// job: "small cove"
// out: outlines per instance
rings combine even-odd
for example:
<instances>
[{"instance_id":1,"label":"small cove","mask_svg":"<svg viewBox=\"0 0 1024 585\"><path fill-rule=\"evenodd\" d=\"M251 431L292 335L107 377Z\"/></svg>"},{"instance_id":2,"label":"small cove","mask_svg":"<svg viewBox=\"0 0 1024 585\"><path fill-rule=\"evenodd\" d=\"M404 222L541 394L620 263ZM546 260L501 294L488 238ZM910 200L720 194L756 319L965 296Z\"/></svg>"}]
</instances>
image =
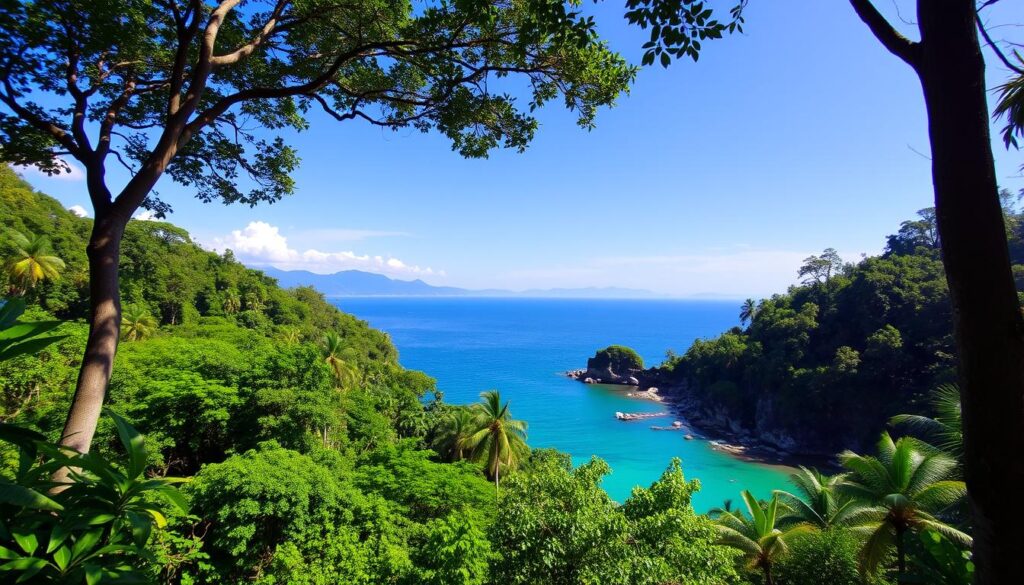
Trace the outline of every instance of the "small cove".
<instances>
[{"instance_id":1,"label":"small cove","mask_svg":"<svg viewBox=\"0 0 1024 585\"><path fill-rule=\"evenodd\" d=\"M788 485L789 468L741 460L712 448L706 440L684 440L684 432L651 430L651 425L668 426L676 419L672 416L629 422L615 420L615 412L654 412L670 410L665 405L627 397L625 388L582 384L561 375L565 370L582 367L595 350L616 343L634 347L650 365L660 362L668 348L683 352L694 339L714 336L737 323L738 302L728 301L592 300L458 298L335 298L338 306L390 334L399 350L402 364L435 377L447 403L474 403L482 390L498 389L511 404L512 415L529 423L529 444L533 447L552 447L570 453L577 465L597 456L606 460L614 470L602 484L614 499L624 502L634 485L648 485L659 477L672 457L681 457L687 479L700 479L703 489L694 497L694 507L702 513L728 499L738 502L741 489L749 489L760 498Z\"/></svg>"}]
</instances>

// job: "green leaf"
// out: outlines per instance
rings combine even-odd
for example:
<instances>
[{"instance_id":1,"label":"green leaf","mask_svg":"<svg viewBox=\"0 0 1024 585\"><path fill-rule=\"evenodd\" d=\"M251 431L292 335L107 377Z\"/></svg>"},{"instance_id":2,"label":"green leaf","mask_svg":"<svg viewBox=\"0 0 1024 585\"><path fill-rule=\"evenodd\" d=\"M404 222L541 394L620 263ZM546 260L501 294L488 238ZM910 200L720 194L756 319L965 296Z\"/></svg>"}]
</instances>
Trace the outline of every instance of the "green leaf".
<instances>
[{"instance_id":1,"label":"green leaf","mask_svg":"<svg viewBox=\"0 0 1024 585\"><path fill-rule=\"evenodd\" d=\"M22 573L15 582L20 583L27 581L49 565L45 560L37 558L26 558L21 561L27 561L21 569ZM19 561L11 561L15 563Z\"/></svg>"},{"instance_id":2,"label":"green leaf","mask_svg":"<svg viewBox=\"0 0 1024 585\"><path fill-rule=\"evenodd\" d=\"M62 546L52 555L55 563L62 572L66 569L72 557L71 550L66 546Z\"/></svg>"},{"instance_id":3,"label":"green leaf","mask_svg":"<svg viewBox=\"0 0 1024 585\"><path fill-rule=\"evenodd\" d=\"M46 496L32 489L15 484L4 482L0 484L0 503L10 504L18 507L51 511L59 511L64 509L62 505L58 503Z\"/></svg>"},{"instance_id":4,"label":"green leaf","mask_svg":"<svg viewBox=\"0 0 1024 585\"><path fill-rule=\"evenodd\" d=\"M0 559L8 560L21 558L21 555L17 553L17 552L2 546L0 546Z\"/></svg>"},{"instance_id":5,"label":"green leaf","mask_svg":"<svg viewBox=\"0 0 1024 585\"><path fill-rule=\"evenodd\" d=\"M85 576L87 585L95 585L101 581L102 577L102 570L96 565L87 564L84 567Z\"/></svg>"},{"instance_id":6,"label":"green leaf","mask_svg":"<svg viewBox=\"0 0 1024 585\"><path fill-rule=\"evenodd\" d=\"M5 330L12 326L17 319L22 315L26 307L26 303L24 299L18 298L16 299L7 299L0 307L0 330Z\"/></svg>"},{"instance_id":7,"label":"green leaf","mask_svg":"<svg viewBox=\"0 0 1024 585\"><path fill-rule=\"evenodd\" d=\"M46 551L47 554L51 553L61 545L68 537L70 533L63 526L59 524L54 526L51 532L50 539Z\"/></svg>"},{"instance_id":8,"label":"green leaf","mask_svg":"<svg viewBox=\"0 0 1024 585\"><path fill-rule=\"evenodd\" d=\"M73 558L79 558L89 551L97 544L101 537L103 530L101 529L94 529L84 534L77 539L73 546L72 551Z\"/></svg>"},{"instance_id":9,"label":"green leaf","mask_svg":"<svg viewBox=\"0 0 1024 585\"><path fill-rule=\"evenodd\" d=\"M12 535L17 544L29 555L33 554L39 545L38 539L35 533L23 533L13 532Z\"/></svg>"},{"instance_id":10,"label":"green leaf","mask_svg":"<svg viewBox=\"0 0 1024 585\"><path fill-rule=\"evenodd\" d=\"M129 456L128 476L133 479L142 475L145 470L148 460L148 455L145 449L144 438L137 430L120 416L112 411L106 410L107 414L111 417L117 428L118 435Z\"/></svg>"}]
</instances>

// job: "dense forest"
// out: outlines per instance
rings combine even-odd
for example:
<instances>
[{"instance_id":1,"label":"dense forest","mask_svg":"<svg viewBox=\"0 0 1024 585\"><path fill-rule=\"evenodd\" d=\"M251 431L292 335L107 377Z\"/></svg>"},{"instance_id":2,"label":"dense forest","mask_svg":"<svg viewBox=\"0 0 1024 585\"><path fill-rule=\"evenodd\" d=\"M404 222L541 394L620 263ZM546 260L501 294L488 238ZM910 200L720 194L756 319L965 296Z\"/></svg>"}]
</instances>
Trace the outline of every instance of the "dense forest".
<instances>
[{"instance_id":1,"label":"dense forest","mask_svg":"<svg viewBox=\"0 0 1024 585\"><path fill-rule=\"evenodd\" d=\"M904 412L929 413L928 398L935 387L955 381L956 366L950 301L941 259L934 210L926 208L913 220L904 221L896 234L888 237L883 254L848 264L832 249L806 259L798 274L803 283L759 302L748 300L739 308L743 327L736 327L713 339L698 340L682 355L671 354L659 368L689 403L694 422L791 453L831 455L845 448L868 449L891 416ZM1009 193L1004 193L1007 235L1019 289L1024 283L1024 225Z\"/></svg>"}]
</instances>

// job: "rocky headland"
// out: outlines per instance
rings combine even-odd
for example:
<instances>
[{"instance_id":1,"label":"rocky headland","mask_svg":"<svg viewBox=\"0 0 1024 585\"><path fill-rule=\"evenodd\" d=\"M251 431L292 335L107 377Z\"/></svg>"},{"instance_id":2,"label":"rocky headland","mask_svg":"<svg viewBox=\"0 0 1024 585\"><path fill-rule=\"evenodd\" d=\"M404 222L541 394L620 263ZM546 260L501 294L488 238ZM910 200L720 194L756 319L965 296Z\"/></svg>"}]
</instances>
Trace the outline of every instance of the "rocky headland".
<instances>
[{"instance_id":1,"label":"rocky headland","mask_svg":"<svg viewBox=\"0 0 1024 585\"><path fill-rule=\"evenodd\" d=\"M745 459L769 463L830 465L834 452L826 448L818 449L811 443L800 440L772 426L772 404L758 404L758 413L753 426L747 425L729 415L725 409L713 407L701 400L699 390L686 383L674 379L658 367L645 368L641 358L631 349L621 346L611 346L597 352L587 363L587 367L566 372L567 376L583 383L617 385L631 387L625 396L666 404L688 432L687 438L699 437L708 439L713 448Z\"/></svg>"}]
</instances>

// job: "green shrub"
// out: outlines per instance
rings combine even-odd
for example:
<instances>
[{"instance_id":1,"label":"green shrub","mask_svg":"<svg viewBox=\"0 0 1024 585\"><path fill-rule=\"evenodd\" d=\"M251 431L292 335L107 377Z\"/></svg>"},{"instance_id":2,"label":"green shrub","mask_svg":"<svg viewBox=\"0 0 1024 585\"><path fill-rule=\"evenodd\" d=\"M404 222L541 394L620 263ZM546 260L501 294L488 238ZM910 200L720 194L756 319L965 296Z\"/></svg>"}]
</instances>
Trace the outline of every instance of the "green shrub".
<instances>
[{"instance_id":1,"label":"green shrub","mask_svg":"<svg viewBox=\"0 0 1024 585\"><path fill-rule=\"evenodd\" d=\"M636 351L628 347L617 345L613 345L598 351L593 358L588 361L588 368L604 370L610 365L615 372L623 373L632 369L643 369L644 365L642 358Z\"/></svg>"}]
</instances>

